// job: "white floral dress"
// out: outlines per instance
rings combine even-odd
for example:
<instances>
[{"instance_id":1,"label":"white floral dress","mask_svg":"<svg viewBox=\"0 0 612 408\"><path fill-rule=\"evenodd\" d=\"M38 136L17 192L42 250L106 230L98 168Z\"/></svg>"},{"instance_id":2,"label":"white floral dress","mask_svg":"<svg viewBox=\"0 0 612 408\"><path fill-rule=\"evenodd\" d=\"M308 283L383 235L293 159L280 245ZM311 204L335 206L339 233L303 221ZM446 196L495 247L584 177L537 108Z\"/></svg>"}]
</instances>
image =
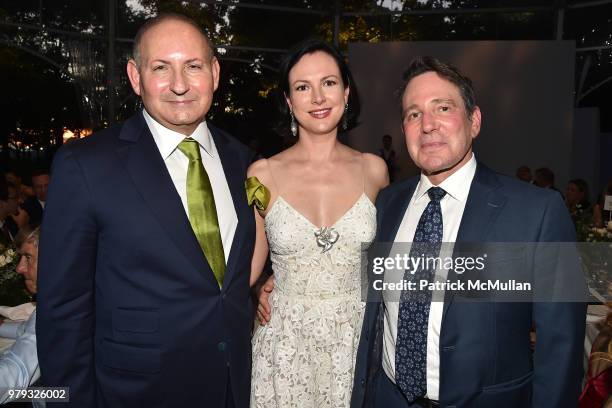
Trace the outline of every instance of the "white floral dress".
<instances>
[{"instance_id":1,"label":"white floral dress","mask_svg":"<svg viewBox=\"0 0 612 408\"><path fill-rule=\"evenodd\" d=\"M365 251L374 238L376 227L376 209L367 196L363 193L356 203L333 225L332 235L337 234L337 239L331 248L324 252L314 233L319 229L279 196L265 218L265 226L275 278L275 287L270 299L272 310L271 320L267 325L258 327L253 338L253 359L251 407L280 408L298 407L335 408L349 407L350 403L354 369L365 304L361 300L361 261Z\"/></svg>"}]
</instances>

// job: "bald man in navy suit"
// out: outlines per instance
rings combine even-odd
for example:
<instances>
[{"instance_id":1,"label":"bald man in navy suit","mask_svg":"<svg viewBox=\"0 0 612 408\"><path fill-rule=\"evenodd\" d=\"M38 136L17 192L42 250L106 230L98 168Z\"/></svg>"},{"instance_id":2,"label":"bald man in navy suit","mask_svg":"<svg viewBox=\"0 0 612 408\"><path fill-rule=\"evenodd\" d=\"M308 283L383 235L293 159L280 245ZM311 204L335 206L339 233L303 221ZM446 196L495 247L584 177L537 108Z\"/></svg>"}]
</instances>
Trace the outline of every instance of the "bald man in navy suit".
<instances>
[{"instance_id":1,"label":"bald man in navy suit","mask_svg":"<svg viewBox=\"0 0 612 408\"><path fill-rule=\"evenodd\" d=\"M63 147L56 155L43 220L40 250L37 335L42 382L46 386L65 386L70 388L70 402L61 406L125 408L142 407L248 407L250 392L252 306L249 294L250 261L254 246L255 230L253 212L247 204L244 181L253 156L248 148L204 119L218 85L220 69L209 40L197 24L183 15L161 14L145 23L136 36L133 57L126 66L133 90L141 97L144 108L125 122ZM196 225L192 215L204 205L195 205L213 193L213 210ZM203 227L210 238L201 239L193 225ZM202 172L207 174L209 185L203 186ZM217 251L206 250L214 239ZM185 145L194 154L183 153Z\"/></svg>"}]
</instances>

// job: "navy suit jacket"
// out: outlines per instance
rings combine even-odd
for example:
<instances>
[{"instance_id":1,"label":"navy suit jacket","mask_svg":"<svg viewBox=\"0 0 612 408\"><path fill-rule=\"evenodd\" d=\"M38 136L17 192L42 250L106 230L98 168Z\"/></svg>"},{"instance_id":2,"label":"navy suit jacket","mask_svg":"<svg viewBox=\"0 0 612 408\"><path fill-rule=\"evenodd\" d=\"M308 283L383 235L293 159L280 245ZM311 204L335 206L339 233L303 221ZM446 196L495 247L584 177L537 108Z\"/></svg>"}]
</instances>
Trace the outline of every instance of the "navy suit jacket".
<instances>
[{"instance_id":1,"label":"navy suit jacket","mask_svg":"<svg viewBox=\"0 0 612 408\"><path fill-rule=\"evenodd\" d=\"M23 210L27 211L29 218L29 224L33 226L38 226L41 222L43 214L43 208L36 196L28 198L21 206Z\"/></svg>"},{"instance_id":2,"label":"navy suit jacket","mask_svg":"<svg viewBox=\"0 0 612 408\"><path fill-rule=\"evenodd\" d=\"M37 338L42 381L45 386L70 386L70 405L77 407L224 407L229 380L236 407L247 407L250 394L251 351L250 334L254 316L249 291L250 266L255 236L254 216L247 203L244 184L247 168L253 157L250 150L226 133L208 125L221 159L238 220L223 285L220 289L193 232L181 201L142 114L138 113L124 123L99 132L89 138L63 146L55 157L42 229L39 261Z\"/></svg>"},{"instance_id":3,"label":"navy suit jacket","mask_svg":"<svg viewBox=\"0 0 612 408\"><path fill-rule=\"evenodd\" d=\"M551 407L576 407L582 378L582 350L584 338L586 307L584 303L528 303L455 302L446 293L440 339L440 382L439 397L441 407L500 408ZM558 194L496 173L478 163L458 233L457 242L475 243L483 242L575 242L575 231L569 215ZM373 407L376 388L374 379L381 372L383 317L383 306L379 292L372 292L367 306L358 354L351 408ZM377 200L378 242L392 242L420 178L414 178L391 185L380 193ZM530 352L529 332L533 321L537 329L537 340L535 353Z\"/></svg>"}]
</instances>

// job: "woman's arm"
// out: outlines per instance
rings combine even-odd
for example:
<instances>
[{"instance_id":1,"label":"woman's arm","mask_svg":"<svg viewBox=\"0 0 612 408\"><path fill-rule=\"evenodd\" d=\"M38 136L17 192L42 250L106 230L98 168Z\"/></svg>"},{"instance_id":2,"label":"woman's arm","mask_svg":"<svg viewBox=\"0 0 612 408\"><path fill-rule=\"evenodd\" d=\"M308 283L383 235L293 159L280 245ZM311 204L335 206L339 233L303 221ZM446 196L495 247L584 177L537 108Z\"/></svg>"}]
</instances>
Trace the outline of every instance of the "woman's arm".
<instances>
[{"instance_id":1,"label":"woman's arm","mask_svg":"<svg viewBox=\"0 0 612 408\"><path fill-rule=\"evenodd\" d=\"M271 193L269 188L271 177L268 165L266 159L262 159L253 163L246 172L249 179L253 177L258 180L251 183L252 188L258 190L258 194L251 192L255 197L249 199L253 205L254 216L256 223L256 237L251 266L250 285L253 286L258 280L264 268L268 255L269 249L267 239L265 232L264 218L270 206Z\"/></svg>"}]
</instances>

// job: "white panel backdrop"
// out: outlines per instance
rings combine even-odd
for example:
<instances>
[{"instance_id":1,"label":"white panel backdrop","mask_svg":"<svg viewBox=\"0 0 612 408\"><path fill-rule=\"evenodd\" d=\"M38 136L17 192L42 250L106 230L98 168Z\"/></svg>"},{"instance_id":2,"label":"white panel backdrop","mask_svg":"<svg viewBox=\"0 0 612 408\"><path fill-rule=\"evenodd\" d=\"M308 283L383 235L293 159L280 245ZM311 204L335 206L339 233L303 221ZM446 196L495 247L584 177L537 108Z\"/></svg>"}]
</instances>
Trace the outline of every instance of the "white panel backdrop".
<instances>
[{"instance_id":1,"label":"white panel backdrop","mask_svg":"<svg viewBox=\"0 0 612 408\"><path fill-rule=\"evenodd\" d=\"M348 143L359 150L374 152L380 149L382 134L392 134L394 147L398 155L398 179L418 173L405 148L401 127L399 100L395 95L402 82L402 74L411 59L418 55L431 55L450 62L460 68L474 83L477 101L483 113L483 127L474 145L477 157L495 170L513 175L517 167L524 164L533 168L550 167L556 175L556 187L563 191L567 181L580 166L576 160L592 167L594 163L587 163L584 157L573 159L573 105L575 46L573 41L456 41L452 42L424 42L356 43L349 44L349 63L357 85L362 103L361 124L348 135ZM592 174L591 169L581 175Z\"/></svg>"}]
</instances>

